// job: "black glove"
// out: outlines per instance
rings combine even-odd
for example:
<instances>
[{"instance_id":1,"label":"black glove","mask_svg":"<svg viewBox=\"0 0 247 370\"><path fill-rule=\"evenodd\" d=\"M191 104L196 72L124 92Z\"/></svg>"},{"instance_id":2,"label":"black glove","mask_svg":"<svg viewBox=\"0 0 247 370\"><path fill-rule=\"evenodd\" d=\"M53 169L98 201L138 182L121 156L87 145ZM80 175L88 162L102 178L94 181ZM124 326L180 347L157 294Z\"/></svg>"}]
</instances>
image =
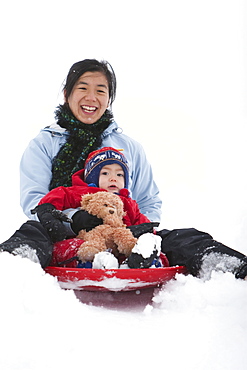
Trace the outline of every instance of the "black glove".
<instances>
[{"instance_id":1,"label":"black glove","mask_svg":"<svg viewBox=\"0 0 247 370\"><path fill-rule=\"evenodd\" d=\"M159 223L157 222L151 222L149 223L144 223L137 225L129 226L127 227L132 233L134 237L139 238L142 234L147 233L153 233L153 228L159 226Z\"/></svg>"},{"instance_id":2,"label":"black glove","mask_svg":"<svg viewBox=\"0 0 247 370\"><path fill-rule=\"evenodd\" d=\"M149 268L152 264L155 258L156 260L158 252L157 250L154 250L152 254L149 257L145 258L140 254L136 253L130 253L132 254L128 257L127 262L128 266L131 268L139 269L140 268Z\"/></svg>"},{"instance_id":3,"label":"black glove","mask_svg":"<svg viewBox=\"0 0 247 370\"><path fill-rule=\"evenodd\" d=\"M81 229L88 231L99 225L103 224L103 220L99 218L96 216L90 214L86 211L82 210L78 210L72 217L72 223L71 227L73 231L77 234Z\"/></svg>"},{"instance_id":4,"label":"black glove","mask_svg":"<svg viewBox=\"0 0 247 370\"><path fill-rule=\"evenodd\" d=\"M47 203L43 203L45 204L38 205L35 209L31 210L32 215L33 214L37 213L40 222L47 231L53 243L54 242L55 242L63 240L66 238L66 229L63 223L63 221L67 222L71 222L71 218L70 220L62 211L56 209L53 204Z\"/></svg>"}]
</instances>

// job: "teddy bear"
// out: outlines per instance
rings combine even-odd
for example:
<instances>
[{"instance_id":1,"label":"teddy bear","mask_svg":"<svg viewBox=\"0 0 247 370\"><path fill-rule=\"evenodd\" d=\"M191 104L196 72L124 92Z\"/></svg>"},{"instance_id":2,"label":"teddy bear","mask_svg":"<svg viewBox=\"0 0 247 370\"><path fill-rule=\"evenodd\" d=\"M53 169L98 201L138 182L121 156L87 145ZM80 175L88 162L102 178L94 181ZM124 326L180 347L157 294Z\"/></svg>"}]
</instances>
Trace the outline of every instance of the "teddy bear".
<instances>
[{"instance_id":1,"label":"teddy bear","mask_svg":"<svg viewBox=\"0 0 247 370\"><path fill-rule=\"evenodd\" d=\"M137 240L123 222L123 217L125 214L122 200L118 195L108 192L102 191L96 193L83 195L81 202L81 209L86 211L91 214L103 220L103 224L96 227L89 231L81 230L77 237L84 240L84 241L79 248L77 255L82 262L93 261L95 255L100 252L110 250L117 257L120 253L127 257L130 255L133 248L136 244Z\"/></svg>"}]
</instances>

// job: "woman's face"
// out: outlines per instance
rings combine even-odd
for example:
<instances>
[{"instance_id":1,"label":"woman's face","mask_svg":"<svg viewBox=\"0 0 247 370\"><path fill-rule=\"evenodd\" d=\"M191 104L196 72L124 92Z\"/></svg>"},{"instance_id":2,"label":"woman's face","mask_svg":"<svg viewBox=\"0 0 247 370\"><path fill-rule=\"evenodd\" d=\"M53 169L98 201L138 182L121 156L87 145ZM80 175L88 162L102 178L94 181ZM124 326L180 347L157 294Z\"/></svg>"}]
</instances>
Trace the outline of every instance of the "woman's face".
<instances>
[{"instance_id":1,"label":"woman's face","mask_svg":"<svg viewBox=\"0 0 247 370\"><path fill-rule=\"evenodd\" d=\"M92 124L99 120L107 108L109 104L109 91L108 82L104 74L100 72L85 72L77 81L74 86L71 93L67 99L67 103L68 103L71 110L75 117L80 121L86 124Z\"/></svg>"}]
</instances>

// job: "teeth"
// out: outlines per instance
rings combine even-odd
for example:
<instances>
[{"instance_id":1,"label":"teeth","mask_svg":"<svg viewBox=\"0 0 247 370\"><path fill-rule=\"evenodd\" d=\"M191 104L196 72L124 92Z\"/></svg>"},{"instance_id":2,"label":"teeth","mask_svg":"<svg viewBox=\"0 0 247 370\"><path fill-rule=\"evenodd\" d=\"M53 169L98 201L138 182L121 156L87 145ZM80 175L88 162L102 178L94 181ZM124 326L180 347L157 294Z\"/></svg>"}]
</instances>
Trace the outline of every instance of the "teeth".
<instances>
[{"instance_id":1,"label":"teeth","mask_svg":"<svg viewBox=\"0 0 247 370\"><path fill-rule=\"evenodd\" d=\"M91 112L96 110L96 107L84 106L82 106L82 109L88 111L90 111Z\"/></svg>"}]
</instances>

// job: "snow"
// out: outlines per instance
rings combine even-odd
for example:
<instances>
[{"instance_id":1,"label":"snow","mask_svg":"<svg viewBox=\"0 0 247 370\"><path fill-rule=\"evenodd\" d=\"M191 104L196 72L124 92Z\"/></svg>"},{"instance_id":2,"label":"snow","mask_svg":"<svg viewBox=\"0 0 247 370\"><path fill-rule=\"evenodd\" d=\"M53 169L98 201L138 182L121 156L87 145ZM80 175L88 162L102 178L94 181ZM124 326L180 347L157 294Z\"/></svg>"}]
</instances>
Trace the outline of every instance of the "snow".
<instances>
[{"instance_id":1,"label":"snow","mask_svg":"<svg viewBox=\"0 0 247 370\"><path fill-rule=\"evenodd\" d=\"M133 253L141 254L144 258L148 258L153 252L157 250L157 254L159 257L161 250L161 240L162 240L160 236L149 233L147 233L140 236L136 244L132 250Z\"/></svg>"},{"instance_id":2,"label":"snow","mask_svg":"<svg viewBox=\"0 0 247 370\"><path fill-rule=\"evenodd\" d=\"M116 257L111 253L106 251L102 252L100 252L96 254L95 258L94 258L92 267L95 268L99 269L100 268L107 269L111 269L118 268L118 261Z\"/></svg>"},{"instance_id":3,"label":"snow","mask_svg":"<svg viewBox=\"0 0 247 370\"><path fill-rule=\"evenodd\" d=\"M126 288L126 287L133 286L137 289L146 284L144 284L140 282L136 282L135 280L131 279L120 279L114 276L115 277L104 279L101 281L89 280L89 279L70 282L71 281L61 282L60 285L61 287L67 289L74 289L86 286L89 287L105 288L114 291L120 291Z\"/></svg>"},{"instance_id":4,"label":"snow","mask_svg":"<svg viewBox=\"0 0 247 370\"><path fill-rule=\"evenodd\" d=\"M155 291L153 304L142 305L136 311L89 305L80 302L71 290L64 290L60 288L55 278L43 271L39 265L26 259L3 252L0 258L0 294L1 298L0 313L1 326L0 345L1 349L0 364L1 369L35 370L48 369L86 368L92 365L96 368L115 369L117 364L120 369L137 366L146 369L159 366L177 369L235 369L246 370L247 308L247 281L237 280L229 273L214 273L211 279L207 281L179 274L176 281L171 281L162 289Z\"/></svg>"},{"instance_id":5,"label":"snow","mask_svg":"<svg viewBox=\"0 0 247 370\"><path fill-rule=\"evenodd\" d=\"M164 204L162 228L194 227L208 232L218 240L246 254L247 225L246 116L246 5L244 0L210 0L206 2L175 0L131 1L95 0L94 7L85 13L88 3L82 0L38 2L13 0L1 3L1 45L2 57L0 61L1 91L1 207L0 220L2 241L7 239L26 219L19 206L18 170L20 158L30 139L37 135L41 128L53 122L54 107L60 102L59 89L72 63L90 57L109 60L116 72L118 83L117 99L113 106L114 116L125 132L142 143L153 168ZM0 256L0 370L60 370L76 368L119 369L133 368L148 369L166 368L192 370L245 370L247 366L247 313L247 282L238 280L228 273L215 272L207 282L190 276L179 275L176 281L171 281L160 291L155 291L154 302L134 309L111 307L111 296L105 296L107 305L103 307L81 303L72 291L61 289L55 278L46 274L36 263L3 252ZM127 295L122 298L128 303Z\"/></svg>"}]
</instances>

